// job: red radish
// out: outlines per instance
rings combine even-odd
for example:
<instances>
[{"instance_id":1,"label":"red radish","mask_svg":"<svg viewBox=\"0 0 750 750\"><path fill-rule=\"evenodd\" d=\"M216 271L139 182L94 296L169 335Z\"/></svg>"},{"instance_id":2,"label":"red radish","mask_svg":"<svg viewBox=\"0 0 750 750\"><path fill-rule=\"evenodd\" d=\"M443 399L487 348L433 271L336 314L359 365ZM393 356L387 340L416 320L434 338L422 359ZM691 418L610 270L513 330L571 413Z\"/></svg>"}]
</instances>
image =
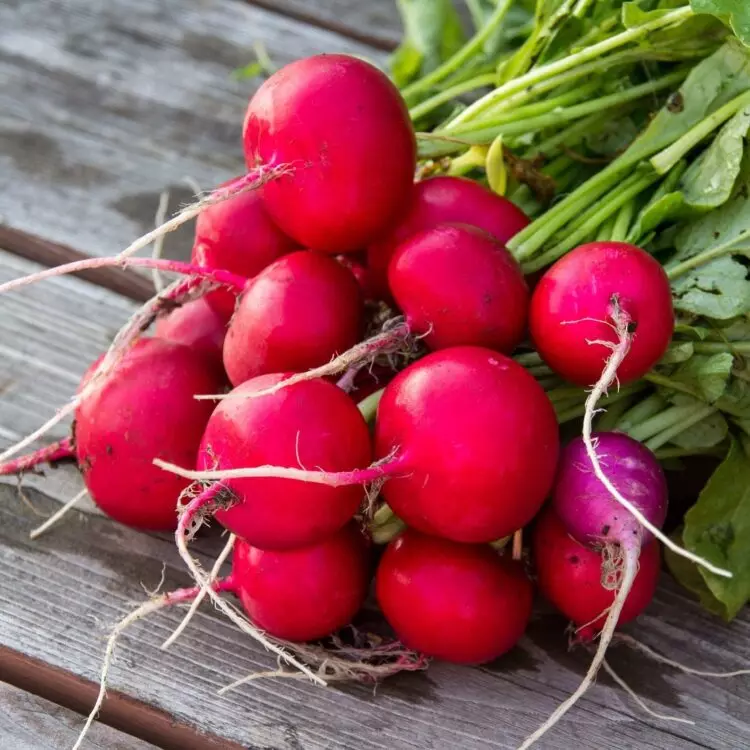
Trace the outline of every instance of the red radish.
<instances>
[{"instance_id":1,"label":"red radish","mask_svg":"<svg viewBox=\"0 0 750 750\"><path fill-rule=\"evenodd\" d=\"M179 495L190 482L160 470L152 464L154 458L185 464L194 464L201 438L213 408L212 403L194 400L194 394L210 392L222 386L221 374L206 365L204 357L187 347L158 339L142 339L131 348L104 382L84 398L76 410L74 443L77 460L90 495L102 510L117 521L144 530L169 530L175 528L177 520L176 508ZM83 386L98 363L83 378Z\"/></svg>"},{"instance_id":2,"label":"red radish","mask_svg":"<svg viewBox=\"0 0 750 750\"><path fill-rule=\"evenodd\" d=\"M219 404L208 423L202 440L199 467L207 469L224 469L270 465L336 472L369 466L372 456L371 440L366 423L352 400L332 383L322 380L310 380L266 396L246 397L281 381L285 375L260 376L243 384ZM227 479L226 485L239 501L232 508L217 511L216 516L220 523L253 546L263 549L287 549L311 544L342 527L353 517L364 497L362 487L357 485L336 487L278 478Z\"/></svg>"},{"instance_id":3,"label":"red radish","mask_svg":"<svg viewBox=\"0 0 750 750\"><path fill-rule=\"evenodd\" d=\"M367 264L375 289L382 299L390 299L387 275L390 261L398 246L417 232L446 223L463 223L483 229L503 244L529 224L529 220L523 212L507 199L469 179L449 176L441 176L425 180L416 185L408 212L394 228L367 248Z\"/></svg>"},{"instance_id":4,"label":"red radish","mask_svg":"<svg viewBox=\"0 0 750 750\"><path fill-rule=\"evenodd\" d=\"M580 386L590 386L598 381L613 350L627 337L627 344L615 371L621 384L636 380L646 374L661 358L668 348L674 325L671 289L664 269L652 256L635 246L620 242L593 242L581 246L561 258L543 275L532 296L530 314L531 336L542 358L560 376Z\"/></svg>"},{"instance_id":5,"label":"red radish","mask_svg":"<svg viewBox=\"0 0 750 750\"><path fill-rule=\"evenodd\" d=\"M197 219L192 257L192 262L203 267L226 270L251 279L278 258L299 248L298 244L281 232L264 210L260 189L238 194L225 201L211 205L204 209ZM206 298L213 309L227 319L233 314L236 302L236 293L223 289L209 293ZM235 180L223 184L221 188L231 187Z\"/></svg>"},{"instance_id":6,"label":"red radish","mask_svg":"<svg viewBox=\"0 0 750 750\"><path fill-rule=\"evenodd\" d=\"M159 338L188 346L220 363L229 316L216 311L209 303L206 296L183 305L157 320L155 336Z\"/></svg>"},{"instance_id":7,"label":"red radish","mask_svg":"<svg viewBox=\"0 0 750 750\"><path fill-rule=\"evenodd\" d=\"M603 548L600 582L615 593L602 625L599 642L587 674L575 692L561 704L543 725L525 741L521 747L528 748L550 728L576 703L596 677L637 577L642 546L650 538L638 519L623 507L607 486L603 484L593 469L587 446L582 438L576 438L563 450L553 496L553 507L563 526L578 542ZM631 437L620 433L604 432L593 436L601 466L616 491L629 497L632 504L653 528L659 528L665 519L667 504L667 485L663 472L655 456L646 448Z\"/></svg>"},{"instance_id":8,"label":"red radish","mask_svg":"<svg viewBox=\"0 0 750 750\"><path fill-rule=\"evenodd\" d=\"M349 624L364 601L369 584L367 547L363 533L351 522L335 533L312 545L288 550L261 550L241 541L235 545L232 575L234 589L251 621L268 635L291 641L309 641L325 637ZM316 512L312 507L307 512Z\"/></svg>"},{"instance_id":9,"label":"red radish","mask_svg":"<svg viewBox=\"0 0 750 750\"><path fill-rule=\"evenodd\" d=\"M397 248L392 258L388 273L389 287L411 330L424 335L426 344L433 350L452 346L477 345L509 353L520 343L525 331L529 294L519 265L505 248L484 231L466 225L440 225L413 235Z\"/></svg>"},{"instance_id":10,"label":"red radish","mask_svg":"<svg viewBox=\"0 0 750 750\"><path fill-rule=\"evenodd\" d=\"M463 542L488 542L509 535L529 522L540 508L552 485L558 458L558 427L551 403L534 378L511 358L481 347L455 347L431 354L407 367L386 387L378 408L376 424L376 457L381 460L396 451L396 458L381 467L392 475L381 491L392 510L409 525L423 532Z\"/></svg>"},{"instance_id":11,"label":"red radish","mask_svg":"<svg viewBox=\"0 0 750 750\"><path fill-rule=\"evenodd\" d=\"M608 612L615 599L615 591L602 586L602 553L575 540L551 507L538 518L533 535L533 552L539 590L557 609L577 626L577 640L590 641L603 626ZM653 539L643 545L639 560L639 569L616 624L624 624L634 619L643 612L651 601L657 586L660 570L659 542Z\"/></svg>"},{"instance_id":12,"label":"red radish","mask_svg":"<svg viewBox=\"0 0 750 750\"><path fill-rule=\"evenodd\" d=\"M370 272L366 265L350 255L340 255L335 258L338 262L350 271L359 285L363 298L367 301L375 300L377 297L372 281Z\"/></svg>"},{"instance_id":13,"label":"red radish","mask_svg":"<svg viewBox=\"0 0 750 750\"><path fill-rule=\"evenodd\" d=\"M307 251L300 251L283 257L269 266L253 280L241 298L228 330L223 355L225 368L232 383L237 385L260 374L285 371L300 372L328 362L336 354L347 350L357 342L360 336L364 309L359 287L351 273L332 258Z\"/></svg>"},{"instance_id":14,"label":"red radish","mask_svg":"<svg viewBox=\"0 0 750 750\"><path fill-rule=\"evenodd\" d=\"M305 247L334 254L356 251L389 229L409 202L416 163L416 144L407 109L396 87L377 68L357 58L338 54L312 56L285 66L265 81L251 100L244 120L243 135L246 161L250 172L259 167L288 167L287 172L268 181L263 188L263 203L280 229Z\"/></svg>"},{"instance_id":15,"label":"red radish","mask_svg":"<svg viewBox=\"0 0 750 750\"><path fill-rule=\"evenodd\" d=\"M376 577L376 597L385 617L403 643L413 649L450 662L476 664L490 661L510 650L523 635L531 615L533 588L519 563L500 557L491 547L483 545L467 545L423 535L408 528L388 546L379 564Z\"/></svg>"}]
</instances>

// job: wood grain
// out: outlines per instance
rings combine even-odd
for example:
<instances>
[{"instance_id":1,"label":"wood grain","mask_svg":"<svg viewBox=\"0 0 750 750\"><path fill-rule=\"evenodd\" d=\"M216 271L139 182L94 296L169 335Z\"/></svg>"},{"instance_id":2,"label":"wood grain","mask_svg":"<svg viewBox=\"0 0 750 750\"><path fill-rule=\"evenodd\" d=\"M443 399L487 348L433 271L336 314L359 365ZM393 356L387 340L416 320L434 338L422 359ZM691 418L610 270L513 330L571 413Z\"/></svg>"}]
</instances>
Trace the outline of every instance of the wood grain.
<instances>
[{"instance_id":1,"label":"wood grain","mask_svg":"<svg viewBox=\"0 0 750 750\"><path fill-rule=\"evenodd\" d=\"M327 29L374 47L384 50L391 50L396 47L401 37L402 29L396 6L396 0L329 0L261 0L246 0L253 4L294 18L304 23Z\"/></svg>"},{"instance_id":2,"label":"wood grain","mask_svg":"<svg viewBox=\"0 0 750 750\"><path fill-rule=\"evenodd\" d=\"M169 713L176 720L255 749L292 750L371 750L388 748L429 750L513 748L575 687L588 662L584 652L567 653L560 619L538 614L520 648L486 668L464 668L435 663L428 673L396 677L374 692L362 686L345 686L323 689L295 681L259 681L220 698L215 691L239 675L272 667L274 662L209 608L204 608L175 648L163 654L157 647L180 618L177 612L160 613L132 628L123 640L112 676L112 688ZM92 680L96 678L106 628L145 598L141 586L156 586L164 564L164 587L187 583L170 541L133 533L102 518L73 513L55 532L33 544L26 537L36 518L7 490L0 497L0 644ZM742 678L721 682L683 675L620 647L612 653L612 664L655 710L696 719L696 727L654 721L645 716L604 678L539 746L543 750L599 750L603 747L732 750L750 746L750 681ZM717 622L666 581L650 611L631 632L653 646L693 665L728 670L750 662L750 621L746 615L729 627ZM52 508L52 501L33 491L32 500L41 510Z\"/></svg>"},{"instance_id":3,"label":"wood grain","mask_svg":"<svg viewBox=\"0 0 750 750\"><path fill-rule=\"evenodd\" d=\"M69 710L0 681L0 750L59 750L73 745L78 734L81 717ZM87 750L155 750L154 746L103 725L99 723L88 736Z\"/></svg>"},{"instance_id":4,"label":"wood grain","mask_svg":"<svg viewBox=\"0 0 750 750\"><path fill-rule=\"evenodd\" d=\"M382 62L383 53L339 35L236 0L118 0L96 4L83 0L26 0L0 3L0 219L9 226L92 255L113 255L152 226L160 192L170 188L173 211L194 195L183 179L190 175L205 190L243 171L240 137L244 109L259 80L235 80L230 73L253 59L252 42L262 40L275 64L322 51L355 53ZM167 239L165 255L185 258L192 244L190 226Z\"/></svg>"}]
</instances>

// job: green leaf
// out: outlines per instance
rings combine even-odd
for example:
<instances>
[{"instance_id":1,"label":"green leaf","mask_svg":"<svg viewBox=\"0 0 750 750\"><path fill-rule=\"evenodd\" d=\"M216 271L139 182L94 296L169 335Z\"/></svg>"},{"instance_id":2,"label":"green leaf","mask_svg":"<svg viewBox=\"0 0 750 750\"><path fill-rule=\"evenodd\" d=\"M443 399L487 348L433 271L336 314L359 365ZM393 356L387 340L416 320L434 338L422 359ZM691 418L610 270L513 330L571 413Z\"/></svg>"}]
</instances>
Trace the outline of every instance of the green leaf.
<instances>
[{"instance_id":1,"label":"green leaf","mask_svg":"<svg viewBox=\"0 0 750 750\"><path fill-rule=\"evenodd\" d=\"M711 573L703 568L699 568L699 572L711 593L724 607L723 617L728 620L734 618L750 597L750 491L750 459L741 441L734 440L726 458L716 470L702 491L696 504L686 513L683 539L687 549L732 572L733 578L724 578Z\"/></svg>"},{"instance_id":2,"label":"green leaf","mask_svg":"<svg viewBox=\"0 0 750 750\"><path fill-rule=\"evenodd\" d=\"M679 90L651 121L648 127L627 152L631 156L648 155L671 144L716 110L750 88L750 53L736 40L730 39L715 52L694 67Z\"/></svg>"},{"instance_id":3,"label":"green leaf","mask_svg":"<svg viewBox=\"0 0 750 750\"><path fill-rule=\"evenodd\" d=\"M725 256L685 274L672 282L672 286L675 308L682 311L719 319L728 319L746 313L750 308L750 282L747 277L748 273L745 266L731 257Z\"/></svg>"},{"instance_id":4,"label":"green leaf","mask_svg":"<svg viewBox=\"0 0 750 750\"><path fill-rule=\"evenodd\" d=\"M671 440L670 442L684 449L695 450L713 447L720 444L726 437L728 433L728 425L726 419L718 412L710 415L701 421L685 430Z\"/></svg>"},{"instance_id":5,"label":"green leaf","mask_svg":"<svg viewBox=\"0 0 750 750\"><path fill-rule=\"evenodd\" d=\"M738 377L733 377L728 387L722 397L718 400L717 405L722 411L740 420L750 419L750 383L745 379Z\"/></svg>"},{"instance_id":6,"label":"green leaf","mask_svg":"<svg viewBox=\"0 0 750 750\"><path fill-rule=\"evenodd\" d=\"M701 574L696 564L682 556L672 552L669 548L665 548L665 561L669 570L676 580L685 588L697 596L702 606L711 613L718 615L725 619L729 619L727 609L711 592ZM682 526L671 534L670 538L681 546L684 546Z\"/></svg>"},{"instance_id":7,"label":"green leaf","mask_svg":"<svg viewBox=\"0 0 750 750\"><path fill-rule=\"evenodd\" d=\"M685 201L690 206L704 210L715 208L725 203L731 195L742 164L745 140L750 126L750 110L741 110L725 124L711 144L686 171L681 182L681 186Z\"/></svg>"},{"instance_id":8,"label":"green leaf","mask_svg":"<svg viewBox=\"0 0 750 750\"><path fill-rule=\"evenodd\" d=\"M394 80L398 86L403 86L418 76L431 72L462 47L466 40L459 16L451 0L397 0L404 28L404 40L391 58L391 70Z\"/></svg>"},{"instance_id":9,"label":"green leaf","mask_svg":"<svg viewBox=\"0 0 750 750\"><path fill-rule=\"evenodd\" d=\"M238 80L243 80L255 77L261 75L264 71L262 64L257 61L255 61L232 71L231 76Z\"/></svg>"},{"instance_id":10,"label":"green leaf","mask_svg":"<svg viewBox=\"0 0 750 750\"><path fill-rule=\"evenodd\" d=\"M691 0L691 6L696 13L702 13L714 15L731 27L738 38L745 44L750 46L750 4L745 0Z\"/></svg>"},{"instance_id":11,"label":"green leaf","mask_svg":"<svg viewBox=\"0 0 750 750\"><path fill-rule=\"evenodd\" d=\"M628 29L636 28L657 18L662 17L670 12L671 8L657 8L650 10L642 9L642 2L625 2L622 7L622 23Z\"/></svg>"},{"instance_id":12,"label":"green leaf","mask_svg":"<svg viewBox=\"0 0 750 750\"><path fill-rule=\"evenodd\" d=\"M710 335L710 329L704 326L690 325L686 323L676 323L674 330L675 335L679 335L688 337L693 341L703 341Z\"/></svg>"},{"instance_id":13,"label":"green leaf","mask_svg":"<svg viewBox=\"0 0 750 750\"><path fill-rule=\"evenodd\" d=\"M418 77L422 68L423 56L413 44L406 40L404 40L391 56L389 63L392 77L397 86L403 87L411 81Z\"/></svg>"},{"instance_id":14,"label":"green leaf","mask_svg":"<svg viewBox=\"0 0 750 750\"><path fill-rule=\"evenodd\" d=\"M666 365L682 363L690 359L694 353L694 347L692 342L689 341L685 342L673 342L670 346L666 353L659 363L661 365Z\"/></svg>"},{"instance_id":15,"label":"green leaf","mask_svg":"<svg viewBox=\"0 0 750 750\"><path fill-rule=\"evenodd\" d=\"M711 355L695 355L685 362L671 375L670 379L689 385L709 403L715 403L725 392L735 359L728 352Z\"/></svg>"}]
</instances>

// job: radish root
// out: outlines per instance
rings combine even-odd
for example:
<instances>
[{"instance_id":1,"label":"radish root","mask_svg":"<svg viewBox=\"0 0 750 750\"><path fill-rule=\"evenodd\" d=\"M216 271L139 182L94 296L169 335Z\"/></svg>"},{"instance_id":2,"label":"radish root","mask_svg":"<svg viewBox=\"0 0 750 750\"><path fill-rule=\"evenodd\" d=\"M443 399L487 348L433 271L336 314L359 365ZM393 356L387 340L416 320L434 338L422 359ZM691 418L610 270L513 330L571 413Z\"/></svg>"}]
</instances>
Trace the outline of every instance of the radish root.
<instances>
[{"instance_id":1,"label":"radish root","mask_svg":"<svg viewBox=\"0 0 750 750\"><path fill-rule=\"evenodd\" d=\"M381 332L337 356L325 365L292 375L271 387L250 393L207 394L194 397L203 400L219 400L235 398L255 398L271 395L287 387L313 379L327 377L344 372L348 373L353 370L355 376L357 371L371 362L378 356L396 354L409 347L412 337L408 324L400 319L394 319L385 324Z\"/></svg>"},{"instance_id":2,"label":"radish root","mask_svg":"<svg viewBox=\"0 0 750 750\"><path fill-rule=\"evenodd\" d=\"M85 487L71 499L63 505L43 523L30 532L29 537L32 540L37 538L48 530L60 520L70 510L78 504L82 499L88 495L88 491Z\"/></svg>"},{"instance_id":3,"label":"radish root","mask_svg":"<svg viewBox=\"0 0 750 750\"><path fill-rule=\"evenodd\" d=\"M587 454L596 476L614 498L634 516L639 523L676 554L686 558L720 576L731 578L732 573L685 549L674 542L657 527L632 503L622 495L605 474L600 463L592 433L593 429L593 420L597 412L597 403L616 380L618 368L626 357L633 339L632 322L629 315L620 307L616 294L611 301L610 316L613 322L612 326L617 336L617 344L603 340L589 341L588 344L599 344L610 348L612 352L598 381L593 387L586 400L582 434Z\"/></svg>"},{"instance_id":4,"label":"radish root","mask_svg":"<svg viewBox=\"0 0 750 750\"><path fill-rule=\"evenodd\" d=\"M542 725L519 746L518 750L525 750L530 747L538 740L566 714L584 694L589 687L594 681L604 661L606 651L612 640L623 607L638 571L639 546L634 549L623 549L624 558L621 582L613 603L601 632L599 643L586 675L574 693L559 706Z\"/></svg>"},{"instance_id":5,"label":"radish root","mask_svg":"<svg viewBox=\"0 0 750 750\"><path fill-rule=\"evenodd\" d=\"M168 189L161 192L157 209L154 220L155 228L160 226L166 221L170 194ZM166 235L162 234L156 240L153 245L151 257L156 260L160 259L162 255L164 242ZM152 271L152 277L155 291L159 293L163 291L165 284L159 270L155 267Z\"/></svg>"},{"instance_id":6,"label":"radish root","mask_svg":"<svg viewBox=\"0 0 750 750\"><path fill-rule=\"evenodd\" d=\"M350 471L332 472L300 469L270 465L222 470L190 470L159 459L154 459L154 465L184 478L199 482L218 481L240 478L273 478L290 479L335 487L349 486L356 484L365 484L389 478L405 465L404 456L392 456L365 469L358 469Z\"/></svg>"},{"instance_id":7,"label":"radish root","mask_svg":"<svg viewBox=\"0 0 750 750\"><path fill-rule=\"evenodd\" d=\"M200 591L192 602L187 613L179 625L164 643L159 647L163 650L168 649L179 637L185 629L207 595L207 589L214 584L224 563L231 553L233 549L236 539L235 534L230 534L228 541L217 558L213 567L210 572L205 585L201 587Z\"/></svg>"},{"instance_id":8,"label":"radish root","mask_svg":"<svg viewBox=\"0 0 750 750\"><path fill-rule=\"evenodd\" d=\"M636 650L638 650L657 661L687 674L710 678L731 678L746 675L750 675L750 669L741 669L724 672L720 672L700 670L689 667L679 662L669 658L663 655L631 636L626 634L618 634L616 637L616 642L621 642Z\"/></svg>"},{"instance_id":9,"label":"radish root","mask_svg":"<svg viewBox=\"0 0 750 750\"><path fill-rule=\"evenodd\" d=\"M75 455L71 438L66 438L44 447L32 453L7 462L0 466L0 476L24 473L42 464L49 464L74 459Z\"/></svg>"},{"instance_id":10,"label":"radish root","mask_svg":"<svg viewBox=\"0 0 750 750\"><path fill-rule=\"evenodd\" d=\"M273 167L261 166L226 186L215 190L206 196L185 207L174 216L160 226L140 237L114 258L121 261L130 257L140 250L151 245L161 237L173 231L188 221L196 217L207 207L219 203L248 191L257 189L266 183L283 175L290 174L293 169L289 164ZM75 272L89 268L87 260L65 264L12 280L0 285L0 294L21 288L45 279Z\"/></svg>"},{"instance_id":11,"label":"radish root","mask_svg":"<svg viewBox=\"0 0 750 750\"><path fill-rule=\"evenodd\" d=\"M602 660L602 667L622 690L623 689L630 698L647 714L652 717L660 720L677 722L695 726L695 722L689 719L659 713L650 708L624 680L620 677L606 660Z\"/></svg>"},{"instance_id":12,"label":"radish root","mask_svg":"<svg viewBox=\"0 0 750 750\"><path fill-rule=\"evenodd\" d=\"M72 749L79 750L88 731L95 720L104 702L108 677L118 639L124 630L134 623L150 614L170 605L190 600L196 595L197 590L193 588L187 588L174 591L149 600L133 611L115 625L108 637L101 671L99 691L94 705Z\"/></svg>"},{"instance_id":13,"label":"radish root","mask_svg":"<svg viewBox=\"0 0 750 750\"><path fill-rule=\"evenodd\" d=\"M315 683L321 686L326 686L326 681L316 674L307 666L267 636L220 597L208 583L206 574L188 550L188 542L203 522L207 515L228 504L226 487L219 482L210 486L202 493L190 501L182 511L175 534L175 538L179 554L201 590L206 590L213 603L236 625L244 632L288 664L304 674Z\"/></svg>"}]
</instances>

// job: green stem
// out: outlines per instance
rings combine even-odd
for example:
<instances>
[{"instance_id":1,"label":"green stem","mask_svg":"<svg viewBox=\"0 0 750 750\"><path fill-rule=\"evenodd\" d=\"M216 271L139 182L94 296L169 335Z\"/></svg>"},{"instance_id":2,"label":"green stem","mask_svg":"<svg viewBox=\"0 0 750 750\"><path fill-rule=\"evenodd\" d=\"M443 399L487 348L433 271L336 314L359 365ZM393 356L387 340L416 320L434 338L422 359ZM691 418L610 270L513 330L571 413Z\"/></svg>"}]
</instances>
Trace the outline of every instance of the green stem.
<instances>
[{"instance_id":1,"label":"green stem","mask_svg":"<svg viewBox=\"0 0 750 750\"><path fill-rule=\"evenodd\" d=\"M721 125L744 107L750 105L750 91L746 91L721 107L690 130L668 147L651 158L651 164L658 173L663 175L667 172L694 147Z\"/></svg>"},{"instance_id":2,"label":"green stem","mask_svg":"<svg viewBox=\"0 0 750 750\"><path fill-rule=\"evenodd\" d=\"M368 424L374 421L377 413L378 406L385 389L383 388L371 394L357 404L358 408L364 419Z\"/></svg>"},{"instance_id":3,"label":"green stem","mask_svg":"<svg viewBox=\"0 0 750 750\"><path fill-rule=\"evenodd\" d=\"M627 398L640 391L645 387L645 383L640 382L621 388L619 392L612 393L608 396L602 405L603 407L614 404L623 399ZM585 412L585 405L584 403L567 410L558 412L557 417L560 424L583 416Z\"/></svg>"},{"instance_id":4,"label":"green stem","mask_svg":"<svg viewBox=\"0 0 750 750\"><path fill-rule=\"evenodd\" d=\"M612 216L606 221L602 223L596 236L596 241L607 241L611 238L615 223L616 217Z\"/></svg>"},{"instance_id":5,"label":"green stem","mask_svg":"<svg viewBox=\"0 0 750 750\"><path fill-rule=\"evenodd\" d=\"M582 404L585 401L586 393L584 389L573 386L564 386L555 389L547 393L548 398L554 403L558 403L566 400L575 399L580 400Z\"/></svg>"},{"instance_id":6,"label":"green stem","mask_svg":"<svg viewBox=\"0 0 750 750\"><path fill-rule=\"evenodd\" d=\"M617 194L613 199L594 204L585 214L573 223L579 227L566 237L564 241L560 242L538 258L524 264L524 273L530 273L547 266L594 234L603 221L612 216L622 207L658 179L657 174L653 173L642 177L636 174L624 181L617 190L612 192Z\"/></svg>"},{"instance_id":7,"label":"green stem","mask_svg":"<svg viewBox=\"0 0 750 750\"><path fill-rule=\"evenodd\" d=\"M622 205L617 215L612 232L610 236L611 241L625 242L635 210L635 200L630 200Z\"/></svg>"},{"instance_id":8,"label":"green stem","mask_svg":"<svg viewBox=\"0 0 750 750\"><path fill-rule=\"evenodd\" d=\"M636 243L641 239L641 234L638 230L641 224L640 219L649 209L666 195L674 191L687 168L687 162L683 160L676 165L659 185L649 200L640 211L639 218L631 229L627 237L627 242Z\"/></svg>"},{"instance_id":9,"label":"green stem","mask_svg":"<svg viewBox=\"0 0 750 750\"><path fill-rule=\"evenodd\" d=\"M671 406L650 418L645 420L625 431L634 439L642 442L682 422L696 412L696 409L702 409L704 405L691 404L684 406Z\"/></svg>"},{"instance_id":10,"label":"green stem","mask_svg":"<svg viewBox=\"0 0 750 750\"><path fill-rule=\"evenodd\" d=\"M451 136L462 137L465 133L480 132L485 129L523 120L529 121L533 118L565 107L586 98L600 87L597 81L545 100L513 108L513 111L504 111L493 117L470 123L464 127L450 132Z\"/></svg>"},{"instance_id":11,"label":"green stem","mask_svg":"<svg viewBox=\"0 0 750 750\"><path fill-rule=\"evenodd\" d=\"M510 249L517 260L522 261L534 254L556 231L576 217L602 195L619 183L625 170L632 166L632 162L624 156L616 160L594 176L549 210L538 219L513 237L506 245Z\"/></svg>"},{"instance_id":12,"label":"green stem","mask_svg":"<svg viewBox=\"0 0 750 750\"><path fill-rule=\"evenodd\" d=\"M374 543L378 545L383 545L388 543L402 532L406 528L406 524L399 518L394 516L393 520L385 524L370 529L370 535Z\"/></svg>"},{"instance_id":13,"label":"green stem","mask_svg":"<svg viewBox=\"0 0 750 750\"><path fill-rule=\"evenodd\" d=\"M623 415L630 409L637 394L634 394L610 406L604 413L600 414L597 420L596 427L596 431L610 431L615 430L618 423Z\"/></svg>"},{"instance_id":14,"label":"green stem","mask_svg":"<svg viewBox=\"0 0 750 750\"><path fill-rule=\"evenodd\" d=\"M698 409L694 409L693 414L671 427L664 430L646 442L645 444L650 450L655 451L683 432L710 416L717 411L715 407L703 405Z\"/></svg>"},{"instance_id":15,"label":"green stem","mask_svg":"<svg viewBox=\"0 0 750 750\"><path fill-rule=\"evenodd\" d=\"M492 120L478 120L469 127L458 129L441 129L439 133L454 135L473 143L489 143L499 134L506 136L520 135L563 125L595 113L615 107L641 98L667 88L671 88L686 77L686 71L677 71L656 80L576 105L565 107L556 106L552 111L522 119L516 119L516 113ZM547 103L541 103L530 107L548 107ZM570 93L563 96L569 97Z\"/></svg>"},{"instance_id":16,"label":"green stem","mask_svg":"<svg viewBox=\"0 0 750 750\"><path fill-rule=\"evenodd\" d=\"M439 106L450 101L456 97L476 89L494 85L497 79L495 71L491 73L480 75L452 86L427 99L409 110L410 117L414 121L424 116L432 111Z\"/></svg>"},{"instance_id":17,"label":"green stem","mask_svg":"<svg viewBox=\"0 0 750 750\"><path fill-rule=\"evenodd\" d=\"M531 367L537 365L544 364L539 354L535 351L515 355L513 358L517 363L525 367Z\"/></svg>"},{"instance_id":18,"label":"green stem","mask_svg":"<svg viewBox=\"0 0 750 750\"><path fill-rule=\"evenodd\" d=\"M703 354L713 354L727 352L744 356L750 356L750 342L746 341L710 342L693 342L694 353Z\"/></svg>"},{"instance_id":19,"label":"green stem","mask_svg":"<svg viewBox=\"0 0 750 750\"><path fill-rule=\"evenodd\" d=\"M525 74L506 83L476 102L457 116L452 123L454 125L471 120L497 102L512 94L525 89L558 74L563 73L585 63L596 59L615 49L639 40L651 32L682 21L694 14L688 6L675 10L638 27L626 30L600 42L589 46L576 53L535 68ZM501 2L500 6L509 6L510 2ZM507 13L507 7L503 8Z\"/></svg>"},{"instance_id":20,"label":"green stem","mask_svg":"<svg viewBox=\"0 0 750 750\"><path fill-rule=\"evenodd\" d=\"M717 246L704 251L695 255L680 263L665 268L668 278L672 280L680 276L690 270L723 256L745 248L740 248L739 243L746 239L750 240L750 230L745 230L735 237Z\"/></svg>"},{"instance_id":21,"label":"green stem","mask_svg":"<svg viewBox=\"0 0 750 750\"><path fill-rule=\"evenodd\" d=\"M654 451L657 459L662 460L681 458L699 455L706 456L715 456L722 459L726 454L726 446L719 445L706 448L688 448L674 447L660 448Z\"/></svg>"},{"instance_id":22,"label":"green stem","mask_svg":"<svg viewBox=\"0 0 750 750\"><path fill-rule=\"evenodd\" d=\"M667 407L667 401L658 393L654 393L649 396L635 405L627 412L622 417L616 424L615 429L623 432L627 432L633 427L639 424L661 412Z\"/></svg>"},{"instance_id":23,"label":"green stem","mask_svg":"<svg viewBox=\"0 0 750 750\"><path fill-rule=\"evenodd\" d=\"M555 152L559 146L564 145L571 147L576 145L589 133L598 131L604 122L609 121L613 116L612 112L599 112L573 124L544 140L524 154L524 158L532 158L540 154L547 155Z\"/></svg>"},{"instance_id":24,"label":"green stem","mask_svg":"<svg viewBox=\"0 0 750 750\"><path fill-rule=\"evenodd\" d=\"M503 21L514 0L499 0L493 13L481 29L459 50L447 60L430 73L403 89L402 94L407 98L423 92L442 80L455 71L459 69L477 53Z\"/></svg>"},{"instance_id":25,"label":"green stem","mask_svg":"<svg viewBox=\"0 0 750 750\"><path fill-rule=\"evenodd\" d=\"M644 379L652 384L687 394L700 399L701 397L700 393L695 390L690 386L682 382L673 380L668 377L652 371L644 375Z\"/></svg>"}]
</instances>

